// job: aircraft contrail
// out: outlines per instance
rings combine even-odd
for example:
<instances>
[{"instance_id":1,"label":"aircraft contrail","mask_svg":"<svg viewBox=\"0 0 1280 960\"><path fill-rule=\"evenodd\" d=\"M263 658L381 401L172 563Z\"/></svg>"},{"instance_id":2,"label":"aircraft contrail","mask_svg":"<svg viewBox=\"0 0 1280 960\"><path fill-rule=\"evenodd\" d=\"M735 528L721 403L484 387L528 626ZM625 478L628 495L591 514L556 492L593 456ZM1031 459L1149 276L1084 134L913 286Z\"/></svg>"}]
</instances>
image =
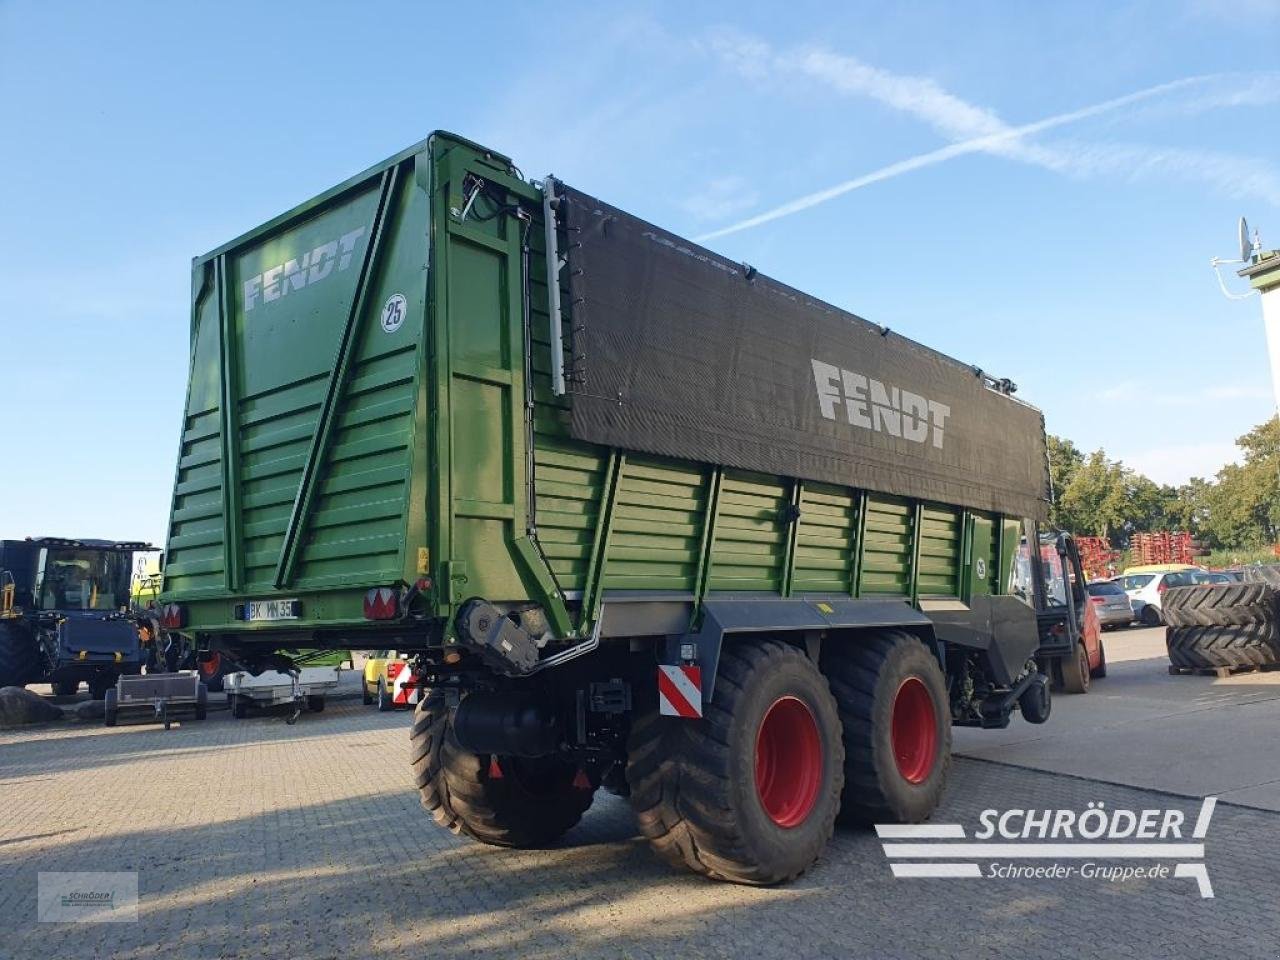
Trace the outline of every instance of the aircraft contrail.
<instances>
[{"instance_id":1,"label":"aircraft contrail","mask_svg":"<svg viewBox=\"0 0 1280 960\"><path fill-rule=\"evenodd\" d=\"M915 170L935 165L958 156L983 151L997 144L1079 121L1188 86L1200 84L1213 78L1209 74L1164 83L1096 104L983 136L954 143L932 151L899 161L858 177L796 199L731 225L694 237L700 243L755 227L813 207L855 190Z\"/></svg>"}]
</instances>

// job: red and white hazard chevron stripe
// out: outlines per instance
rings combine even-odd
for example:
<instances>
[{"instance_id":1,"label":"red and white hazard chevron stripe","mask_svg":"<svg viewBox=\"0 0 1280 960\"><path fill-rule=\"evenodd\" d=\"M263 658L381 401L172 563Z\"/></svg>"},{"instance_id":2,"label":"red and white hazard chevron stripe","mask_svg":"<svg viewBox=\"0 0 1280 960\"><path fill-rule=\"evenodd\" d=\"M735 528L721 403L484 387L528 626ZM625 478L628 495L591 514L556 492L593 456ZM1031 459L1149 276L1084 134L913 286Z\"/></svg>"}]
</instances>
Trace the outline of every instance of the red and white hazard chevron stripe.
<instances>
[{"instance_id":1,"label":"red and white hazard chevron stripe","mask_svg":"<svg viewBox=\"0 0 1280 960\"><path fill-rule=\"evenodd\" d=\"M413 674L407 663L403 661L394 661L387 664L387 670L392 680L392 703L409 705L418 703L421 696L421 688L413 682Z\"/></svg>"},{"instance_id":2,"label":"red and white hazard chevron stripe","mask_svg":"<svg viewBox=\"0 0 1280 960\"><path fill-rule=\"evenodd\" d=\"M699 666L665 665L658 665L658 686L660 715L699 719L702 715L701 678L701 670Z\"/></svg>"}]
</instances>

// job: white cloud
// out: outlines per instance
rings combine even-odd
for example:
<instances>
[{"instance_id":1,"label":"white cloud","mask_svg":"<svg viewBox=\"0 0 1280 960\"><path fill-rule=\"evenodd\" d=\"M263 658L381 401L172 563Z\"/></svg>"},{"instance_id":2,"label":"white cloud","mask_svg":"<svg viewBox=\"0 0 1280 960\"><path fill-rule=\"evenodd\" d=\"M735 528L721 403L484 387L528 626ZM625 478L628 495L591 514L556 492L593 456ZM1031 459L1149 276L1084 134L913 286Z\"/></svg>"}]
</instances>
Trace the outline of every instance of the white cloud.
<instances>
[{"instance_id":1,"label":"white cloud","mask_svg":"<svg viewBox=\"0 0 1280 960\"><path fill-rule=\"evenodd\" d=\"M722 220L755 206L759 199L759 195L746 178L737 174L712 179L698 192L685 199L680 206L696 220L705 221Z\"/></svg>"},{"instance_id":2,"label":"white cloud","mask_svg":"<svg viewBox=\"0 0 1280 960\"><path fill-rule=\"evenodd\" d=\"M863 97L920 120L951 142L948 146L900 161L824 190L816 192L697 238L704 241L759 225L819 205L851 191L966 154L983 153L1001 156L1070 176L1120 176L1129 181L1156 175L1209 183L1229 195L1259 197L1280 207L1280 170L1262 160L1220 152L1123 144L1031 143L1032 135L1180 92L1204 91L1199 98L1184 101L1199 110L1264 103L1280 98L1280 74L1193 76L1019 126L1010 126L992 110L968 102L944 89L931 78L894 73L818 46L777 52L760 39L725 30L713 36L710 47L723 63L747 78L759 81L793 77L814 81L844 96Z\"/></svg>"},{"instance_id":3,"label":"white cloud","mask_svg":"<svg viewBox=\"0 0 1280 960\"><path fill-rule=\"evenodd\" d=\"M1201 78L1188 78L1159 85L1017 127L1005 127L999 131L962 141L900 161L826 189L809 194L742 221L695 238L699 243L760 225L821 204L851 191L916 170L936 165L958 156L983 152L995 152L1017 139L1119 109L1148 98L1162 95L1194 83L1201 82Z\"/></svg>"},{"instance_id":4,"label":"white cloud","mask_svg":"<svg viewBox=\"0 0 1280 960\"><path fill-rule=\"evenodd\" d=\"M1225 194L1234 197L1262 199L1275 206L1280 206L1280 168L1256 158L1209 150L1194 150L1127 144L1094 144L1060 140L1044 149L1031 147L1026 152L1026 157L1051 170L1073 177L1086 178L1104 175L1131 182L1153 177L1209 183Z\"/></svg>"},{"instance_id":5,"label":"white cloud","mask_svg":"<svg viewBox=\"0 0 1280 960\"><path fill-rule=\"evenodd\" d=\"M1239 463L1241 451L1231 442L1209 442L1207 443L1172 445L1131 452L1122 457L1124 464L1160 484L1179 485L1194 477L1212 478L1226 463Z\"/></svg>"}]
</instances>

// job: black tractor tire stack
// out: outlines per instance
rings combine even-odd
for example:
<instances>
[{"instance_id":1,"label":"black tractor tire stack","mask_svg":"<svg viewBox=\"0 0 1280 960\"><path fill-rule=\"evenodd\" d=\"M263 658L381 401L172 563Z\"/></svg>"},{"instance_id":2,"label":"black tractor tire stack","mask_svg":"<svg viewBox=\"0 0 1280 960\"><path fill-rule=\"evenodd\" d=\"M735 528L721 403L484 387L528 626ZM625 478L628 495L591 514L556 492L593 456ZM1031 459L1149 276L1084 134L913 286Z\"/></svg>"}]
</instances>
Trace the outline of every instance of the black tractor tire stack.
<instances>
[{"instance_id":1,"label":"black tractor tire stack","mask_svg":"<svg viewBox=\"0 0 1280 960\"><path fill-rule=\"evenodd\" d=\"M1266 667L1280 662L1280 592L1265 583L1233 583L1172 588L1164 593L1163 612L1167 623L1166 642L1170 662L1175 668L1198 669Z\"/></svg>"}]
</instances>

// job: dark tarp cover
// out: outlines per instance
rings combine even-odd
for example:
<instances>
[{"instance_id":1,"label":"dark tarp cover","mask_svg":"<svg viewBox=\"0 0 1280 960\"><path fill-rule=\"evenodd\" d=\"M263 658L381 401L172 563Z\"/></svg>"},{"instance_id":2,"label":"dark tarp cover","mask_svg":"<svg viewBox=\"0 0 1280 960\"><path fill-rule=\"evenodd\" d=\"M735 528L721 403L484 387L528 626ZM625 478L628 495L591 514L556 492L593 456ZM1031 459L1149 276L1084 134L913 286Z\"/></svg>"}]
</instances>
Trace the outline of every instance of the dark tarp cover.
<instances>
[{"instance_id":1,"label":"dark tarp cover","mask_svg":"<svg viewBox=\"0 0 1280 960\"><path fill-rule=\"evenodd\" d=\"M1038 410L992 388L977 370L790 288L570 188L563 188L575 364L570 380L573 436L585 441L712 464L861 488L1035 519L1045 519L1048 478L1043 417Z\"/></svg>"}]
</instances>

